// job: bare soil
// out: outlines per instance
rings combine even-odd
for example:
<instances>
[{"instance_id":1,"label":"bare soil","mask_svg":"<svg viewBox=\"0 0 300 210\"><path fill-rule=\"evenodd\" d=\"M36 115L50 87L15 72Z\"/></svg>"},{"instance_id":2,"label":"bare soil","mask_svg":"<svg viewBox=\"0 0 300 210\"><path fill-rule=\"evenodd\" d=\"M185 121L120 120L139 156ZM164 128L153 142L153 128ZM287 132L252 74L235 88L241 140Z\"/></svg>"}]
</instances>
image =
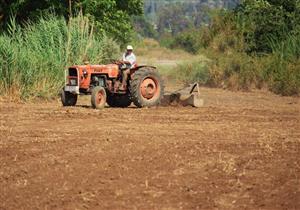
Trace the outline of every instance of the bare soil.
<instances>
[{"instance_id":1,"label":"bare soil","mask_svg":"<svg viewBox=\"0 0 300 210\"><path fill-rule=\"evenodd\" d=\"M276 96L265 92L238 93L215 89L201 88L206 105L202 108L197 109L189 107L163 107L138 109L134 107L124 109L114 108L107 108L103 110L92 110L89 105L89 98L81 98L78 106L70 108L61 107L60 101L28 103L23 104L0 102L0 209L184 209L300 209L300 98Z\"/></svg>"}]
</instances>

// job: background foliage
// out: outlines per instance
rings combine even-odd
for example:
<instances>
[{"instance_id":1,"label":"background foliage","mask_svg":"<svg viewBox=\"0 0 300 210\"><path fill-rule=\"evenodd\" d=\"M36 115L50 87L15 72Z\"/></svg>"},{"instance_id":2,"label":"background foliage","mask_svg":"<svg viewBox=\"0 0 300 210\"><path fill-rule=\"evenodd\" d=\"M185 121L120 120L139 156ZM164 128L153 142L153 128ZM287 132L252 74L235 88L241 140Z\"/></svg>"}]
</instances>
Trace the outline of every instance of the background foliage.
<instances>
[{"instance_id":1,"label":"background foliage","mask_svg":"<svg viewBox=\"0 0 300 210\"><path fill-rule=\"evenodd\" d=\"M143 14L143 0L129 0L125 1L111 0L0 0L0 89L1 95L7 95L24 99L40 97L49 98L57 95L61 88L64 82L64 71L67 66L77 64L82 64L84 60L88 60L93 63L104 63L109 60L119 58L120 54L120 49L119 45L124 45L132 40L133 29L131 21L131 16Z\"/></svg>"},{"instance_id":2,"label":"background foliage","mask_svg":"<svg viewBox=\"0 0 300 210\"><path fill-rule=\"evenodd\" d=\"M300 93L300 60L299 56L300 24L300 0L244 0L239 3L237 7L232 10L224 9L220 9L206 10L206 14L200 25L187 21L191 20L195 21L197 18L191 18L183 8L185 8L184 4L191 5L187 1L186 3L178 2L164 9L163 15L158 15L157 21L174 25L179 21L177 17L173 18L174 14L186 14L180 21L185 21L182 29L180 28L169 30L168 26L163 24L164 32L162 32L158 26L159 39L162 45L172 48L180 48L194 54L204 54L210 58L212 62L207 62L203 66L203 61L195 62L191 65L182 65L177 68L176 75L181 75L186 82L191 82L198 80L203 84L237 90L249 90L253 88L267 88L276 93L284 95L296 95Z\"/></svg>"},{"instance_id":3,"label":"background foliage","mask_svg":"<svg viewBox=\"0 0 300 210\"><path fill-rule=\"evenodd\" d=\"M238 90L250 90L254 88L266 88L276 93L284 95L300 95L300 0L162 0L129 0L125 1L111 0L0 0L0 89L2 94L13 93L23 98L44 96L50 97L56 94L63 83L63 69L67 66L88 59L92 62L104 62L108 59L119 55L119 44L123 45L129 42L134 38L140 40L146 37L155 38L161 45L172 49L179 48L193 54L203 54L210 59L190 62L178 66L176 70L171 72L186 82L200 81L201 84ZM145 47L147 54L152 50Z\"/></svg>"},{"instance_id":4,"label":"background foliage","mask_svg":"<svg viewBox=\"0 0 300 210\"><path fill-rule=\"evenodd\" d=\"M95 31L101 35L105 33L121 43L126 43L131 37L132 27L129 16L142 14L143 10L143 0L128 0L124 1L114 0L45 0L1 0L0 9L0 21L3 29L8 27L10 15L15 16L16 22L19 23L24 23L30 19L32 21L38 21L39 17L47 13L52 13L58 16L63 16L67 19L71 16L78 13L80 11L85 15L91 18L96 23Z\"/></svg>"},{"instance_id":5,"label":"background foliage","mask_svg":"<svg viewBox=\"0 0 300 210\"><path fill-rule=\"evenodd\" d=\"M245 51L253 56L263 53L264 55L269 57L269 62L261 69L262 75L262 79L267 83L269 88L276 93L287 95L294 95L300 93L300 51L299 47L300 41L300 0L289 0L285 1L281 0L245 0L235 12L233 21L237 23L236 29L238 33L242 35L241 39L245 39ZM239 20L240 17L243 21Z\"/></svg>"},{"instance_id":6,"label":"background foliage","mask_svg":"<svg viewBox=\"0 0 300 210\"><path fill-rule=\"evenodd\" d=\"M92 23L86 18L82 16L75 18L71 18L68 23L63 19L51 16L46 18L42 18L35 24L29 25L22 27L12 20L8 27L8 32L0 36L0 88L1 94L6 94L24 99L40 97L49 98L57 95L64 83L64 69L68 66L76 64L82 64L84 60L88 60L93 63L99 63L104 62L108 59L115 58L119 55L119 46L112 40L103 35L103 37L95 36Z\"/></svg>"}]
</instances>

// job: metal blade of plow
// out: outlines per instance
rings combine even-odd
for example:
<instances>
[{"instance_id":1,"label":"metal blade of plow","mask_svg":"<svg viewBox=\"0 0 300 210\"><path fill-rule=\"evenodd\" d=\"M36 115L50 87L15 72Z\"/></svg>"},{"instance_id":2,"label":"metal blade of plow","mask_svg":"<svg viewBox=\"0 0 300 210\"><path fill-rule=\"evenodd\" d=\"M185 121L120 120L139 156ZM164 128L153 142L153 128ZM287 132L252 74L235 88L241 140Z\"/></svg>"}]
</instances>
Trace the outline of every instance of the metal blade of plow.
<instances>
[{"instance_id":1,"label":"metal blade of plow","mask_svg":"<svg viewBox=\"0 0 300 210\"><path fill-rule=\"evenodd\" d=\"M196 107L198 108L203 106L204 105L204 101L200 96L199 84L197 83L196 83L189 85L189 86L182 89L180 89L172 93L167 93L165 94L161 103L162 106L174 106L178 105L185 106L191 106Z\"/></svg>"}]
</instances>

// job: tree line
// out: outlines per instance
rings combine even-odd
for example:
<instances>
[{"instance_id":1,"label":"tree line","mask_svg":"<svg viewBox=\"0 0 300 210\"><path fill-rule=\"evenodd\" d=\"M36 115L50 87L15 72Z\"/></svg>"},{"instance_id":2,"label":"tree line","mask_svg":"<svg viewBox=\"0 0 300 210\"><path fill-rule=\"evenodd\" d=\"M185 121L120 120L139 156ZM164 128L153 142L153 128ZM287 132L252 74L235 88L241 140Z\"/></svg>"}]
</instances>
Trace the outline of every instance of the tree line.
<instances>
[{"instance_id":1,"label":"tree line","mask_svg":"<svg viewBox=\"0 0 300 210\"><path fill-rule=\"evenodd\" d=\"M114 0L44 0L0 0L0 26L3 31L8 27L11 17L14 17L18 24L25 24L29 21L33 22L38 21L38 19L46 14L54 14L58 16L62 16L67 19L81 12L95 22L95 30L99 33L105 33L122 43L126 42L132 34L131 15L141 15L143 12L143 0L128 0L124 1Z\"/></svg>"},{"instance_id":2,"label":"tree line","mask_svg":"<svg viewBox=\"0 0 300 210\"><path fill-rule=\"evenodd\" d=\"M196 75L206 75L205 84L236 89L244 89L248 90L254 87L259 88L266 87L273 92L284 95L300 95L300 0L243 0L237 7L232 10L217 10L211 13L209 24L201 27L193 27L175 35L170 36L167 46L174 48L181 48L192 53L203 53L212 59L208 69L203 69L204 73L199 74L199 68L193 68L202 65L194 65L185 72L192 72Z\"/></svg>"}]
</instances>

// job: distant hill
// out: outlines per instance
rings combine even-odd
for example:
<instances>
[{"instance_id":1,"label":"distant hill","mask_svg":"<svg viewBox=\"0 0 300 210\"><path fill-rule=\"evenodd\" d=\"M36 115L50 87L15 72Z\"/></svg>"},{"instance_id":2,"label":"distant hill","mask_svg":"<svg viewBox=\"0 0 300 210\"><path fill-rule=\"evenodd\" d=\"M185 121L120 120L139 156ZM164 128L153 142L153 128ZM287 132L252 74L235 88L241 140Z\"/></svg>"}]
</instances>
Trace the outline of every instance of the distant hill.
<instances>
[{"instance_id":1,"label":"distant hill","mask_svg":"<svg viewBox=\"0 0 300 210\"><path fill-rule=\"evenodd\" d=\"M212 9L217 8L226 8L228 9L233 8L241 1L239 0L144 0L144 8L146 17L151 19L154 23L157 19L157 14L162 8L170 6L176 4L181 4L186 8L188 8L187 13L187 15L191 14L196 13L203 10L208 8Z\"/></svg>"}]
</instances>

